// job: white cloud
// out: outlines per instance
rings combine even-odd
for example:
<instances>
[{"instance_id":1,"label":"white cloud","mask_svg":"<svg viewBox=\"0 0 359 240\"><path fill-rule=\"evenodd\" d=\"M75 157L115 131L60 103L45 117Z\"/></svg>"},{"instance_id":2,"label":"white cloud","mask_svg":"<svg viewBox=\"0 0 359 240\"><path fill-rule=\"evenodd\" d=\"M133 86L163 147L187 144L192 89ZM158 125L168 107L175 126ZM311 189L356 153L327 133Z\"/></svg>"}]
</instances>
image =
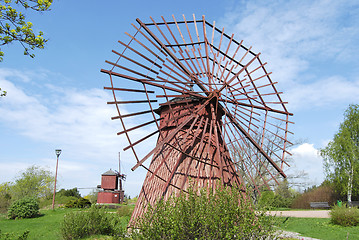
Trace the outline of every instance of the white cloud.
<instances>
[{"instance_id":1,"label":"white cloud","mask_svg":"<svg viewBox=\"0 0 359 240\"><path fill-rule=\"evenodd\" d=\"M342 77L337 76L333 76L325 79L319 80L315 82L306 84L294 84L285 94L285 99L289 101L291 109L297 109L309 107L331 106L333 104L343 102L353 103L359 101L359 80L355 81L349 81Z\"/></svg>"},{"instance_id":2,"label":"white cloud","mask_svg":"<svg viewBox=\"0 0 359 240\"><path fill-rule=\"evenodd\" d=\"M21 73L15 70L7 69L6 72L0 70L0 86L8 91L8 95L0 100L0 124L9 129L16 135L21 135L36 142L36 146L40 150L36 159L29 156L25 160L23 156L16 156L15 152L3 151L0 157L1 181L9 181L20 171L33 164L50 166L54 173L55 162L46 155L49 145L54 145L62 149L59 165L59 181L60 187L96 187L100 182L101 174L110 168L117 169L118 163L118 152L128 145L124 137L120 137L115 134L123 129L119 120L111 121L111 117L116 115L115 107L106 104L112 97L105 91L98 89L87 89L83 90L64 88L59 85L55 87L49 83L41 88L31 88L33 81L39 81L41 85L41 79L33 78L33 74ZM129 175L127 184L137 186L131 186L129 193L134 196L138 194L141 186L137 183L138 179L143 180L145 173L141 171L130 172L130 168L135 164L134 158L130 150L121 155L121 161ZM31 91L36 91L36 95L31 95ZM14 159L14 162L9 163L9 159ZM137 134L147 134L142 131ZM21 79L28 79L25 83ZM146 147L140 150L146 151ZM21 84L17 85L20 80Z\"/></svg>"},{"instance_id":3,"label":"white cloud","mask_svg":"<svg viewBox=\"0 0 359 240\"><path fill-rule=\"evenodd\" d=\"M120 126L109 119L114 115L114 110L105 104L110 97L106 92L98 89L92 89L80 91L73 89L64 90L58 87L56 92L52 92L36 96L30 96L24 91L18 88L12 83L2 78L0 81L1 86L8 91L8 95L1 100L0 111L0 120L11 128L15 128L18 132L32 139L44 142L56 142L65 148L76 149L76 153L83 153L76 158L98 157L100 159L105 159L109 157L108 150L115 148L121 139L116 136L116 132Z\"/></svg>"},{"instance_id":4,"label":"white cloud","mask_svg":"<svg viewBox=\"0 0 359 240\"><path fill-rule=\"evenodd\" d=\"M308 143L304 143L293 149L291 151L293 155L292 155L294 166L293 164L292 168L297 170L302 171L304 170L308 175L309 179L313 182L310 184L314 184L318 185L321 184L324 179L323 167L323 163L322 159L319 155L318 151L314 146L313 144Z\"/></svg>"},{"instance_id":5,"label":"white cloud","mask_svg":"<svg viewBox=\"0 0 359 240\"><path fill-rule=\"evenodd\" d=\"M356 1L333 1L324 0L320 1L274 1L265 2L253 1L236 3L235 7L225 14L219 25L227 26L227 32L235 34L236 38L243 39L247 46L253 45L254 52L262 52L262 60L268 61L267 69L273 72L272 78L279 83L279 89L287 93L285 100L289 100L291 110L304 109L320 106L358 100L359 83L352 71L357 71L358 64L356 60L359 51L357 44L359 37L359 29L358 25L359 19L358 9L359 5Z\"/></svg>"}]
</instances>

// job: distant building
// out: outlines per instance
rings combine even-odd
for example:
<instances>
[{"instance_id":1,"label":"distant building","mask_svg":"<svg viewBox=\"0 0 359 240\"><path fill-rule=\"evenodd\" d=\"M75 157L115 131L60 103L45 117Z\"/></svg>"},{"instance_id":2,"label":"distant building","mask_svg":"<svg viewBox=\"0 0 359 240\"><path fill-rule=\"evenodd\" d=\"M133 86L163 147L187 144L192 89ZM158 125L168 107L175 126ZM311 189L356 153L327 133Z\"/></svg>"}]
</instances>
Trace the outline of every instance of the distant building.
<instances>
[{"instance_id":1,"label":"distant building","mask_svg":"<svg viewBox=\"0 0 359 240\"><path fill-rule=\"evenodd\" d=\"M101 181L101 185L98 186L100 189L98 193L97 203L99 204L110 203L123 203L124 199L124 191L122 188L122 179L124 176L110 169L111 170L109 170L102 174Z\"/></svg>"}]
</instances>

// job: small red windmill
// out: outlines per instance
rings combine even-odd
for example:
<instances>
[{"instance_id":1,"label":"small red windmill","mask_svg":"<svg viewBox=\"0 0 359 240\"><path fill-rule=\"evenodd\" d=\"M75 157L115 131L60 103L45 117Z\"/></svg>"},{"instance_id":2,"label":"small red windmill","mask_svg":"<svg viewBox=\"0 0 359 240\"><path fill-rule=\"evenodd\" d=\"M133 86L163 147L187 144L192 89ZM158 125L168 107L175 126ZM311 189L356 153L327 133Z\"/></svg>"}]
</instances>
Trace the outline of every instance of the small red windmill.
<instances>
[{"instance_id":1,"label":"small red windmill","mask_svg":"<svg viewBox=\"0 0 359 240\"><path fill-rule=\"evenodd\" d=\"M220 29L205 20L204 16L200 19L187 20L184 15L180 21L173 16L172 20L166 21L162 16L160 22L151 18L151 22L145 23L137 19L138 25L133 25L135 34L126 33L129 38L128 44L118 41L122 47L121 51L112 51L118 57L113 61L105 61L111 66L109 70L102 69L110 78L110 86L104 88L112 91L114 100L107 104L115 104L118 114L111 119L119 119L123 129L118 135L125 135L129 144L123 150L132 150L136 163L132 170L143 167L148 171L132 217L132 221L141 216L148 204L153 204L161 198L166 199L173 194L187 189L190 179L198 187L208 186L212 188L218 180L227 185L241 186L245 192L259 192L263 186L270 187L270 182L278 182L277 177L286 177L283 171L287 149L290 144L287 139L290 113L276 88L276 83L271 78L258 54L243 45L243 41L238 41Z\"/></svg>"}]
</instances>

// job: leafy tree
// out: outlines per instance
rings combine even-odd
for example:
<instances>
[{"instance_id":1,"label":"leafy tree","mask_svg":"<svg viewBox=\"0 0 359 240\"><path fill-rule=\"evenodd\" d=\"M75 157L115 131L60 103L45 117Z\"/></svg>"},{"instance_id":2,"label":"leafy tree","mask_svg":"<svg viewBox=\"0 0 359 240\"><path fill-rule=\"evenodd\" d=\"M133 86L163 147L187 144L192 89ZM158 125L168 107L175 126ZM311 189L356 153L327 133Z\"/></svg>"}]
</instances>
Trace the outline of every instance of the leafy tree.
<instances>
[{"instance_id":1,"label":"leafy tree","mask_svg":"<svg viewBox=\"0 0 359 240\"><path fill-rule=\"evenodd\" d=\"M1 184L0 185L0 213L5 213L10 205L11 201L11 188L12 184L10 182L6 182Z\"/></svg>"},{"instance_id":2,"label":"leafy tree","mask_svg":"<svg viewBox=\"0 0 359 240\"><path fill-rule=\"evenodd\" d=\"M64 196L72 196L78 198L82 197L81 196L81 195L78 190L77 188L72 188L74 189L70 189L64 190L66 189L62 189L56 193L59 195Z\"/></svg>"},{"instance_id":3,"label":"leafy tree","mask_svg":"<svg viewBox=\"0 0 359 240\"><path fill-rule=\"evenodd\" d=\"M45 198L51 197L54 186L54 176L52 172L35 165L29 167L16 178L14 183L11 189L11 195L14 201L25 197Z\"/></svg>"},{"instance_id":4,"label":"leafy tree","mask_svg":"<svg viewBox=\"0 0 359 240\"><path fill-rule=\"evenodd\" d=\"M250 146L249 140L245 140L242 144L235 145L230 149L234 157L233 161L236 162L241 176L251 195L255 202L259 201L260 195L258 192L263 192L269 190L268 187L272 190L276 189L278 184L283 180L280 178L276 181L271 181L273 178L272 172L276 172L270 163L263 155L259 154L256 148L247 147ZM278 122L276 132L273 134L263 133L258 131L253 134L253 138L258 142L262 142L263 138L263 145L267 146L266 151L267 155L276 161L276 156L280 156L283 152L282 147L284 143L284 136L281 136L280 129L284 127ZM308 174L304 171L295 171L295 172L287 176L286 184L290 187L296 186L301 188L307 184L305 180ZM302 140L298 140L292 143L287 142L287 150L301 144ZM284 160L291 165L292 158L287 155ZM276 164L280 166L281 162L277 160ZM251 156L251 160L249 161L249 156Z\"/></svg>"},{"instance_id":5,"label":"leafy tree","mask_svg":"<svg viewBox=\"0 0 359 240\"><path fill-rule=\"evenodd\" d=\"M37 12L42 12L50 10L50 7L53 1L54 0L0 0L0 46L7 45L13 42L19 42L24 49L24 55L29 55L32 59L35 55L31 52L36 48L43 49L45 44L48 40L43 38L43 32L34 33L33 28L32 30L33 25L31 22L27 22L25 16L22 12L30 9ZM3 59L4 53L1 47L0 48L0 63ZM0 97L6 96L6 92L0 88Z\"/></svg>"},{"instance_id":6,"label":"leafy tree","mask_svg":"<svg viewBox=\"0 0 359 240\"><path fill-rule=\"evenodd\" d=\"M92 204L96 204L97 203L98 193L97 191L92 190L89 194L84 197L85 198L89 200Z\"/></svg>"},{"instance_id":7,"label":"leafy tree","mask_svg":"<svg viewBox=\"0 0 359 240\"><path fill-rule=\"evenodd\" d=\"M327 179L333 182L337 191L342 194L346 193L348 204L351 205L352 195L358 191L359 169L359 104L351 104L345 112L344 115L344 122L340 124L338 132L334 135L334 139L328 143L327 147L319 151L324 160L324 165Z\"/></svg>"},{"instance_id":8,"label":"leafy tree","mask_svg":"<svg viewBox=\"0 0 359 240\"><path fill-rule=\"evenodd\" d=\"M6 96L7 92L2 90L1 89L0 87L0 97Z\"/></svg>"},{"instance_id":9,"label":"leafy tree","mask_svg":"<svg viewBox=\"0 0 359 240\"><path fill-rule=\"evenodd\" d=\"M39 31L39 33L34 33L32 28L33 24L30 22L26 22L26 18L24 14L19 11L30 9L39 12L41 12L49 10L53 0L0 0L0 45L6 45L13 42L19 42L23 46L24 50L24 55L27 55L33 58L35 56L30 52L36 48L44 49L44 44L48 41L43 38L43 32ZM0 61L3 61L4 52L0 49Z\"/></svg>"}]
</instances>

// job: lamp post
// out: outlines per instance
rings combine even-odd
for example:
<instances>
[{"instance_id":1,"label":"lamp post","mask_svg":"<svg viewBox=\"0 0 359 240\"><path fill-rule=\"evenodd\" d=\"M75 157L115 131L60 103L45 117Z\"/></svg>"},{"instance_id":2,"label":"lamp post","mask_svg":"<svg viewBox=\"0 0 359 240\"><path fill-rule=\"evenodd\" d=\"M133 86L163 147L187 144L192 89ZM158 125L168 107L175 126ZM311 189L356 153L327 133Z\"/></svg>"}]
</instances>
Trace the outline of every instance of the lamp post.
<instances>
[{"instance_id":1,"label":"lamp post","mask_svg":"<svg viewBox=\"0 0 359 240\"><path fill-rule=\"evenodd\" d=\"M53 194L52 209L54 210L55 199L56 189L57 176L58 166L58 160L62 150L60 149L56 149L55 151L57 158L56 166L55 179L54 190Z\"/></svg>"}]
</instances>

